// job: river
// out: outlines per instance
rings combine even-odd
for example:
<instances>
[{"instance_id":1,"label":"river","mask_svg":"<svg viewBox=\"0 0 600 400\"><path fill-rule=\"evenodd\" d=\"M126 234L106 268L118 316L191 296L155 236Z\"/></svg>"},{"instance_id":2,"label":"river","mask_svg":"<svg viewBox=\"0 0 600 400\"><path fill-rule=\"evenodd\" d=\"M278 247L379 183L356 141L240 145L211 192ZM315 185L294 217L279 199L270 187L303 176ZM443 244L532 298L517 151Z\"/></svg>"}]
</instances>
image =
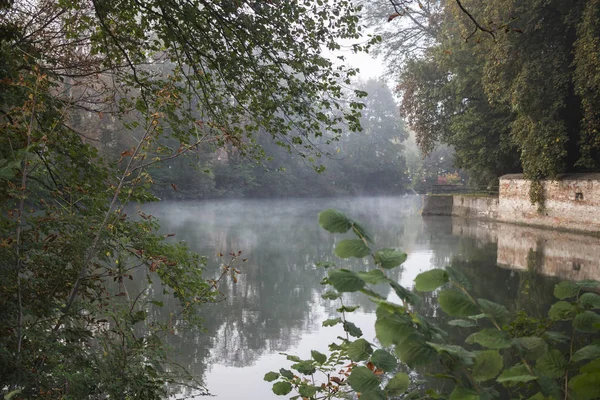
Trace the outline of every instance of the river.
<instances>
[{"instance_id":1,"label":"river","mask_svg":"<svg viewBox=\"0 0 600 400\"><path fill-rule=\"evenodd\" d=\"M176 233L176 240L185 241L191 249L208 257L207 277L217 276L224 258L217 255L241 251L247 262L238 264L241 273L237 283L229 279L220 286L226 300L207 307L204 317L206 332L183 332L169 339L175 361L184 366L220 400L245 398L276 399L268 382L262 380L266 372L290 365L281 351L309 359L311 348L324 352L341 332L339 327L321 327L321 321L335 315L336 304L320 298L325 289L320 282L326 271L314 265L320 261L331 261L341 267L357 269L363 267L364 260L339 260L333 254L335 243L344 235L333 235L320 228L317 221L318 212L332 207L361 222L373 236L377 248L394 247L408 253L408 260L391 274L403 285L411 288L414 276L425 270L452 265L467 275L473 284L473 294L505 305L511 310L524 309L533 314L544 315L551 304L553 285L563 279L600 279L600 239L566 233L448 217L422 218L419 213L423 200L420 196L323 199L237 200L221 200L197 202L163 202L143 206L144 211L160 218L163 233ZM362 296L351 295L346 302L361 305L352 320L362 327L367 340L374 339L374 306ZM423 303L421 313L444 322L445 316L438 311L434 294ZM194 391L175 392L173 398L190 398Z\"/></svg>"}]
</instances>

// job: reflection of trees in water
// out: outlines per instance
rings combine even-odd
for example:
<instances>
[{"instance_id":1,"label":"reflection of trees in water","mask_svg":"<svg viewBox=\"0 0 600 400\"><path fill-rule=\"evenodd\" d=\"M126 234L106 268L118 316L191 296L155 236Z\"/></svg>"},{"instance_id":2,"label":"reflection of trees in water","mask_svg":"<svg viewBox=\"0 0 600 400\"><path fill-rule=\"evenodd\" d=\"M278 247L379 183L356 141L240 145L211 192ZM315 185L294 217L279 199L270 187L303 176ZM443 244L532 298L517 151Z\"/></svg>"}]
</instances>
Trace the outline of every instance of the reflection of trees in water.
<instances>
[{"instance_id":1,"label":"reflection of trees in water","mask_svg":"<svg viewBox=\"0 0 600 400\"><path fill-rule=\"evenodd\" d=\"M266 353L288 350L298 342L306 332L319 328L324 317L323 312L332 312L340 303L321 299L320 295L326 289L319 283L327 272L313 265L320 261L333 261L340 267L358 270L365 269L364 260L339 260L332 254L336 244L343 236L330 234L318 226L317 213L328 208L337 208L361 222L373 233L377 247L398 247L404 249L409 243L404 240L407 219L417 221L419 203L413 198L405 202L396 198L380 198L361 201L355 199L266 201L183 203L167 203L144 211L160 216L164 232L177 232L177 240L185 240L194 251L210 256L206 275L218 276L221 259L216 254L240 250L248 262L240 265L241 274L238 283L228 281L220 287L225 297L223 302L206 307L204 314L206 333L183 332L168 341L178 352L177 361L188 368L194 376L202 376L207 363L244 367L252 364L257 358ZM364 312L375 311L375 306L364 296L351 295L345 302L360 305ZM392 273L398 279L398 270Z\"/></svg>"}]
</instances>

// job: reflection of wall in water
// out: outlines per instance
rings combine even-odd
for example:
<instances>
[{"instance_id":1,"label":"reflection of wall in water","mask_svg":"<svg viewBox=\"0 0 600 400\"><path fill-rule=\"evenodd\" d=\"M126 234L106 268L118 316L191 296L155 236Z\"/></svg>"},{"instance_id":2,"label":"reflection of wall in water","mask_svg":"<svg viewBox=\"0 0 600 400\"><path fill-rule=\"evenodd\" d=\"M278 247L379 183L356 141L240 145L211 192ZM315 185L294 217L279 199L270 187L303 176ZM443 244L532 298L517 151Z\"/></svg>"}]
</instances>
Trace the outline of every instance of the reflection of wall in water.
<instances>
[{"instance_id":1,"label":"reflection of wall in water","mask_svg":"<svg viewBox=\"0 0 600 400\"><path fill-rule=\"evenodd\" d=\"M473 237L484 242L497 242L497 262L501 267L520 270L525 270L529 267L535 267L539 273L571 280L594 279L600 279L600 239L589 236L514 225L457 218L452 218L453 234L457 235Z\"/></svg>"}]
</instances>

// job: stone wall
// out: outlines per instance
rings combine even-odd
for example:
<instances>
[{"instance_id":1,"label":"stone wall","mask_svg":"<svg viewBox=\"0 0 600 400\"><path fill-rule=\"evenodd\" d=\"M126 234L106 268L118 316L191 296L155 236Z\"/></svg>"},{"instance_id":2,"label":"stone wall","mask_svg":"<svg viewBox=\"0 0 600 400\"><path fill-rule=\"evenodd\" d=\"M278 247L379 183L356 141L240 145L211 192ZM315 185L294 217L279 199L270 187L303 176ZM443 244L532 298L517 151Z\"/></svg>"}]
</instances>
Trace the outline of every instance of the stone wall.
<instances>
[{"instance_id":1,"label":"stone wall","mask_svg":"<svg viewBox=\"0 0 600 400\"><path fill-rule=\"evenodd\" d=\"M468 218L474 218L492 220L498 220L498 211L499 199L495 197L481 197L457 195L453 197L452 216Z\"/></svg>"},{"instance_id":2,"label":"stone wall","mask_svg":"<svg viewBox=\"0 0 600 400\"><path fill-rule=\"evenodd\" d=\"M530 182L520 174L506 175L500 178L500 189L498 211L498 220L505 222L525 224L530 225L596 233L600 232L600 174L564 174L554 181L542 181L545 201L545 210L539 214L537 205L532 205L529 199Z\"/></svg>"},{"instance_id":3,"label":"stone wall","mask_svg":"<svg viewBox=\"0 0 600 400\"><path fill-rule=\"evenodd\" d=\"M435 216L448 216L452 214L453 202L453 196L440 196L432 195L434 196L426 195L424 199L423 207L421 213L422 215Z\"/></svg>"}]
</instances>

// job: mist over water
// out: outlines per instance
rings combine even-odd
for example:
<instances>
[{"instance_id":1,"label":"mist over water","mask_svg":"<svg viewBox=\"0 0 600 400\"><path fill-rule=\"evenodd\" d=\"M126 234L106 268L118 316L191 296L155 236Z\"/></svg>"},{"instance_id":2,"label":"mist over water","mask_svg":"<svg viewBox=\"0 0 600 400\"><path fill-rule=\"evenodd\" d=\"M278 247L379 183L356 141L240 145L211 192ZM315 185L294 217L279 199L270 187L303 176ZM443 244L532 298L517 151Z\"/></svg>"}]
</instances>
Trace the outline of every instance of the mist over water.
<instances>
[{"instance_id":1,"label":"mist over water","mask_svg":"<svg viewBox=\"0 0 600 400\"><path fill-rule=\"evenodd\" d=\"M391 271L392 277L407 287L412 287L414 276L425 270L451 265L461 270L473 284L473 295L506 305L511 310L524 309L536 315L544 315L552 302L552 286L562 278L577 279L598 277L599 265L584 255L600 251L600 240L571 234L566 241L563 233L446 217L422 218L419 212L423 203L420 196L396 197L312 198L290 199L165 202L143 206L143 211L160 218L163 233L176 233L175 240L185 241L191 249L208 257L207 277L218 277L221 263L227 258L216 255L240 251L248 261L237 265L241 272L237 284L229 279L220 285L226 300L207 307L204 315L206 332L182 332L168 340L176 353L175 360L208 386L211 393L222 399L257 398L279 398L271 393L271 384L263 380L264 373L290 365L280 351L309 358L311 348L325 353L330 342L343 333L341 327L322 327L321 321L334 316L339 303L320 298L326 288L319 283L327 271L314 265L320 261L332 261L337 266L356 270L370 268L369 260L339 259L332 254L336 243L347 235L332 235L318 226L317 213L329 208L335 208L363 224L374 238L376 248L395 247L409 254L402 268ZM361 327L367 340L375 340L373 325L375 307L364 295L346 294L344 304L360 304L359 311L349 319ZM436 293L427 293L418 311L444 324L447 316L437 310ZM461 328L448 327L449 334L459 341L465 339ZM396 300L395 295L386 288L376 288L391 300ZM180 398L194 393L178 393L173 397Z\"/></svg>"}]
</instances>

